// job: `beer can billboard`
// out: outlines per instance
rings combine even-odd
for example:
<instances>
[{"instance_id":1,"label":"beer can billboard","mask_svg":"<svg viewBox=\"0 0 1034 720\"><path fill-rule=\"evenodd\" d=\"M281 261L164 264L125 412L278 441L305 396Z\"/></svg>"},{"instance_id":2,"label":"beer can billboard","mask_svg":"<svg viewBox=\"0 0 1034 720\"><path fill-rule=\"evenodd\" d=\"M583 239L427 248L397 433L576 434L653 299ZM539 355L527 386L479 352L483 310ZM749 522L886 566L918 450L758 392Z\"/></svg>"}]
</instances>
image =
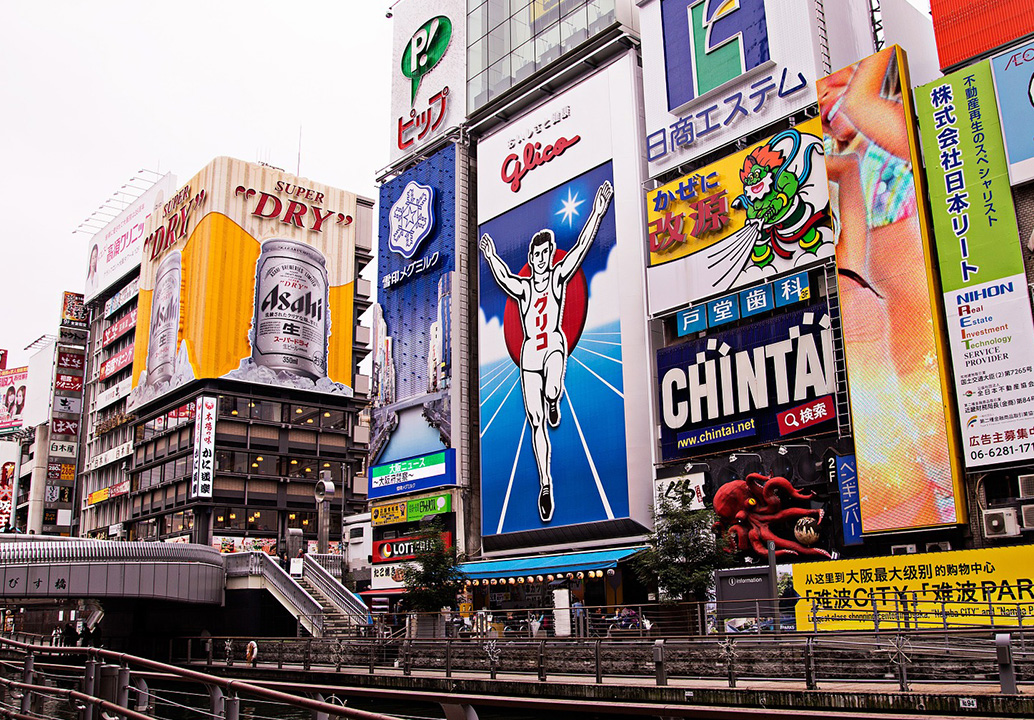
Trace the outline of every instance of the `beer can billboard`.
<instances>
[{"instance_id":1,"label":"beer can billboard","mask_svg":"<svg viewBox=\"0 0 1034 720\"><path fill-rule=\"evenodd\" d=\"M905 55L895 45L818 81L819 106L826 149L825 157L834 226L837 230L836 258L863 532L870 533L954 524L965 521L954 417L945 411L949 394L943 321L935 288L932 242L923 197L922 178L912 170L919 166Z\"/></svg>"},{"instance_id":2,"label":"beer can billboard","mask_svg":"<svg viewBox=\"0 0 1034 720\"><path fill-rule=\"evenodd\" d=\"M352 395L355 271L355 236L358 214L371 212L367 202L360 203L355 194L296 177L272 168L220 156L199 172L151 217L144 242L130 408L138 406L195 379L220 377L347 396Z\"/></svg>"}]
</instances>

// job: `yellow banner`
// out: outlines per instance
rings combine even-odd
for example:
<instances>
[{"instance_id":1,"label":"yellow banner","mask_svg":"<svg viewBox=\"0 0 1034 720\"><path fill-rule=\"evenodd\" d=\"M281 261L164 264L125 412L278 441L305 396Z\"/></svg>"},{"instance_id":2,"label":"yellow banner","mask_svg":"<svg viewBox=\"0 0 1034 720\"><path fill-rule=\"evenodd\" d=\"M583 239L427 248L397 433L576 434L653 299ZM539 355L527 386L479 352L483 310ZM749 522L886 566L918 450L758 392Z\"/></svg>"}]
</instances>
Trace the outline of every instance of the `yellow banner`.
<instances>
[{"instance_id":1,"label":"yellow banner","mask_svg":"<svg viewBox=\"0 0 1034 720\"><path fill-rule=\"evenodd\" d=\"M1014 547L903 555L799 564L793 567L793 586L801 598L796 607L797 629L803 631L861 630L888 629L931 629L968 626L1017 625L1021 616L1026 624L1034 624L1034 546Z\"/></svg>"},{"instance_id":2,"label":"yellow banner","mask_svg":"<svg viewBox=\"0 0 1034 720\"><path fill-rule=\"evenodd\" d=\"M372 518L372 525L376 526L388 524L407 522L407 503L404 501L385 505L374 506L371 508Z\"/></svg>"}]
</instances>

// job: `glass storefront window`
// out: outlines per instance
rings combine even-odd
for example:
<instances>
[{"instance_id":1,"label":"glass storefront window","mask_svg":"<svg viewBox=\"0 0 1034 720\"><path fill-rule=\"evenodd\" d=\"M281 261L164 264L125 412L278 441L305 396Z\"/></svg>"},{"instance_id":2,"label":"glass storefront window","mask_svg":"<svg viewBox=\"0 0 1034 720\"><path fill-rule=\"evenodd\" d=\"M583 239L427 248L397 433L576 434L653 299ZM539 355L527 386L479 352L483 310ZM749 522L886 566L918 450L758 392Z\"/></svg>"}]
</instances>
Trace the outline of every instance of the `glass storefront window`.
<instances>
[{"instance_id":1,"label":"glass storefront window","mask_svg":"<svg viewBox=\"0 0 1034 720\"><path fill-rule=\"evenodd\" d=\"M277 527L277 511L269 509L263 510L257 509L252 511L247 515L246 524L246 528L249 532L260 531L276 531Z\"/></svg>"},{"instance_id":2,"label":"glass storefront window","mask_svg":"<svg viewBox=\"0 0 1034 720\"><path fill-rule=\"evenodd\" d=\"M320 415L320 410L310 406L290 405L290 415L288 422L292 424L309 427L318 426L318 422Z\"/></svg>"},{"instance_id":3,"label":"glass storefront window","mask_svg":"<svg viewBox=\"0 0 1034 720\"><path fill-rule=\"evenodd\" d=\"M247 453L227 451L217 451L216 456L216 468L218 472L244 474L248 473L248 457Z\"/></svg>"},{"instance_id":4,"label":"glass storefront window","mask_svg":"<svg viewBox=\"0 0 1034 720\"><path fill-rule=\"evenodd\" d=\"M287 462L287 471L288 477L295 478L303 478L318 479L318 462L312 459L296 458L290 458Z\"/></svg>"},{"instance_id":5,"label":"glass storefront window","mask_svg":"<svg viewBox=\"0 0 1034 720\"><path fill-rule=\"evenodd\" d=\"M323 410L321 420L321 427L328 429L343 429L345 426L345 414L343 411L331 410Z\"/></svg>"},{"instance_id":6,"label":"glass storefront window","mask_svg":"<svg viewBox=\"0 0 1034 720\"><path fill-rule=\"evenodd\" d=\"M250 460L248 472L253 475L263 475L272 476L279 475L278 466L278 457L265 454L254 454L249 457Z\"/></svg>"},{"instance_id":7,"label":"glass storefront window","mask_svg":"<svg viewBox=\"0 0 1034 720\"><path fill-rule=\"evenodd\" d=\"M287 527L301 529L306 532L313 532L317 531L318 514L315 512L288 511L287 513Z\"/></svg>"},{"instance_id":8,"label":"glass storefront window","mask_svg":"<svg viewBox=\"0 0 1034 720\"><path fill-rule=\"evenodd\" d=\"M268 422L282 422L282 405L277 402L258 400L253 400L250 404L250 417L254 420L260 420Z\"/></svg>"},{"instance_id":9,"label":"glass storefront window","mask_svg":"<svg viewBox=\"0 0 1034 720\"><path fill-rule=\"evenodd\" d=\"M236 507L221 507L216 509L213 515L213 525L215 530L245 530L247 514L244 508Z\"/></svg>"},{"instance_id":10,"label":"glass storefront window","mask_svg":"<svg viewBox=\"0 0 1034 720\"><path fill-rule=\"evenodd\" d=\"M226 396L219 396L219 415L222 417L228 417L244 419L248 418L248 400L241 398Z\"/></svg>"}]
</instances>

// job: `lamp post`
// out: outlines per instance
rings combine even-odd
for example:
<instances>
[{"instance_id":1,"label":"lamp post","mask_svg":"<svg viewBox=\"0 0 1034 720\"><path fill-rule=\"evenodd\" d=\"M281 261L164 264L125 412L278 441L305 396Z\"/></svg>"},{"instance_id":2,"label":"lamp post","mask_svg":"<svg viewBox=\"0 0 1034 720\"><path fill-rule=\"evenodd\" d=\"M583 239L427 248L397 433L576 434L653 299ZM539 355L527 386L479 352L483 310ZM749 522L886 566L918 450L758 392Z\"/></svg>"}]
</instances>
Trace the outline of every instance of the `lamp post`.
<instances>
[{"instance_id":1,"label":"lamp post","mask_svg":"<svg viewBox=\"0 0 1034 720\"><path fill-rule=\"evenodd\" d=\"M335 494L335 490L330 471L324 469L321 473L321 478L314 487L314 494L317 505L318 515L317 550L318 554L327 554L329 547L329 531L331 502Z\"/></svg>"}]
</instances>

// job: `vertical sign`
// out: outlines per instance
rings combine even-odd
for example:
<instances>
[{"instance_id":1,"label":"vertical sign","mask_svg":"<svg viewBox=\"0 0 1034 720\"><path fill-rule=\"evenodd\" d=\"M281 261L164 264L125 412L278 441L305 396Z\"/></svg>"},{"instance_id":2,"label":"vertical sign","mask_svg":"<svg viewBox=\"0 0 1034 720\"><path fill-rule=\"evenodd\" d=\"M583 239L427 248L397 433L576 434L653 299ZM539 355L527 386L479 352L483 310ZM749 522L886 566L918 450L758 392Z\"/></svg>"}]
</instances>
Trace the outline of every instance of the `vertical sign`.
<instances>
[{"instance_id":1,"label":"vertical sign","mask_svg":"<svg viewBox=\"0 0 1034 720\"><path fill-rule=\"evenodd\" d=\"M955 448L954 417L945 413L947 385L939 304L933 292L932 250L923 204L916 201L922 190L914 171L918 161L905 57L895 45L818 81L820 113L825 139L825 156L832 210L839 233L836 253L863 531L867 533L944 525L964 521L958 455Z\"/></svg>"},{"instance_id":2,"label":"vertical sign","mask_svg":"<svg viewBox=\"0 0 1034 720\"><path fill-rule=\"evenodd\" d=\"M1021 250L989 62L985 61L916 89L917 109L922 133L937 248L967 468L1034 459L1034 329Z\"/></svg>"},{"instance_id":3,"label":"vertical sign","mask_svg":"<svg viewBox=\"0 0 1034 720\"><path fill-rule=\"evenodd\" d=\"M216 421L216 411L217 401L214 397L200 396L195 402L195 421L194 444L191 490L191 497L211 498L214 481L214 433Z\"/></svg>"}]
</instances>

